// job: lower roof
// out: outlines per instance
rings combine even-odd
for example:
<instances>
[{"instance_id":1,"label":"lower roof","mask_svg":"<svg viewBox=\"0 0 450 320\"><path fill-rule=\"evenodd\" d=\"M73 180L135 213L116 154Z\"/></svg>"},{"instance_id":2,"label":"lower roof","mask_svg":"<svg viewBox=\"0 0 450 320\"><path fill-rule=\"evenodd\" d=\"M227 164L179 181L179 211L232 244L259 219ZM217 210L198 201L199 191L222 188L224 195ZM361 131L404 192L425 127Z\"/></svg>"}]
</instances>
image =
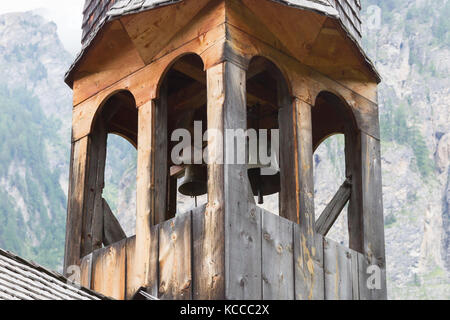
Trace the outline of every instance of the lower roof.
<instances>
[{"instance_id":1,"label":"lower roof","mask_svg":"<svg viewBox=\"0 0 450 320\"><path fill-rule=\"evenodd\" d=\"M0 249L0 300L107 300L107 298L90 290L75 285L62 275L56 272L47 269L32 262L25 260L10 252Z\"/></svg>"}]
</instances>

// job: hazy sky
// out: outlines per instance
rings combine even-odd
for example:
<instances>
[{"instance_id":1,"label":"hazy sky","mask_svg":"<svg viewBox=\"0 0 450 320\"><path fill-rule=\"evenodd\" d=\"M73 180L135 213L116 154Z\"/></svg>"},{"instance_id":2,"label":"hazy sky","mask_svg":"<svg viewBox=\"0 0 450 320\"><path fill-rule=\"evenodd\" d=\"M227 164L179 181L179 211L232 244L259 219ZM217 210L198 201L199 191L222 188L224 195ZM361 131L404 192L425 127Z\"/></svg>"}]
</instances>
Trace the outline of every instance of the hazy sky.
<instances>
[{"instance_id":1,"label":"hazy sky","mask_svg":"<svg viewBox=\"0 0 450 320\"><path fill-rule=\"evenodd\" d=\"M85 0L5 0L0 0L0 14L10 12L38 10L38 13L57 24L60 37L66 49L74 55L80 50L81 31L82 11Z\"/></svg>"}]
</instances>

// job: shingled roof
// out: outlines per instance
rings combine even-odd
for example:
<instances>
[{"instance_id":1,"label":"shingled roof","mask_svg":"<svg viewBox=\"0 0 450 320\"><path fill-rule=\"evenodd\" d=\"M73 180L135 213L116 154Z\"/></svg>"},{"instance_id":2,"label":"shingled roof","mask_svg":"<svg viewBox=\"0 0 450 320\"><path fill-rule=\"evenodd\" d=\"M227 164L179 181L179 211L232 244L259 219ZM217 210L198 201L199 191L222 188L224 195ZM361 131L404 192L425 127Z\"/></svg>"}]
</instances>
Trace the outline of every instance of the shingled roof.
<instances>
[{"instance_id":1,"label":"shingled roof","mask_svg":"<svg viewBox=\"0 0 450 320\"><path fill-rule=\"evenodd\" d=\"M107 298L99 294L82 287L78 287L70 283L65 277L58 273L49 270L32 262L23 259L9 252L0 249L0 300L106 300Z\"/></svg>"},{"instance_id":2,"label":"shingled roof","mask_svg":"<svg viewBox=\"0 0 450 320\"><path fill-rule=\"evenodd\" d=\"M65 75L65 82L72 87L71 73L76 67L94 39L106 23L124 16L141 12L163 6L175 4L185 0L104 0L100 1L96 0L85 0L85 4L83 12L84 17L83 24L82 49ZM360 43L361 37L361 20L359 11L361 8L360 0L270 0L294 8L313 11L339 20L349 36L354 42L370 67L380 80L380 77L372 63L362 48Z\"/></svg>"}]
</instances>

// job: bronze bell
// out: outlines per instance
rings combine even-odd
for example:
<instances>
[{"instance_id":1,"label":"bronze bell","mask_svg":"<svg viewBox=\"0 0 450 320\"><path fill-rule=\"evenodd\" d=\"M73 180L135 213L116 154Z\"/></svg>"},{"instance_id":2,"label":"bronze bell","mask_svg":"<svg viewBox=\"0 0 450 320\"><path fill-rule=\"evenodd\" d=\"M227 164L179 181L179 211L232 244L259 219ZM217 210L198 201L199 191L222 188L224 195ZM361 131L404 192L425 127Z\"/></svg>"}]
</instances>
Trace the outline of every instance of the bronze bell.
<instances>
[{"instance_id":1,"label":"bronze bell","mask_svg":"<svg viewBox=\"0 0 450 320\"><path fill-rule=\"evenodd\" d=\"M258 204L264 204L264 196L268 196L274 194L279 193L281 189L280 171L278 163L278 158L276 155L271 159L276 161L272 166L270 165L265 165L261 164L259 157L259 149L257 155L249 154L249 163L258 163L256 164L249 164L248 175L250 183L253 193L253 195L258 197ZM269 142L268 150L271 150L271 142L269 139L268 144Z\"/></svg>"},{"instance_id":2,"label":"bronze bell","mask_svg":"<svg viewBox=\"0 0 450 320\"><path fill-rule=\"evenodd\" d=\"M201 196L207 194L207 167L204 165L187 165L185 171L185 175L184 180L179 189L180 193L186 196L196 197Z\"/></svg>"}]
</instances>

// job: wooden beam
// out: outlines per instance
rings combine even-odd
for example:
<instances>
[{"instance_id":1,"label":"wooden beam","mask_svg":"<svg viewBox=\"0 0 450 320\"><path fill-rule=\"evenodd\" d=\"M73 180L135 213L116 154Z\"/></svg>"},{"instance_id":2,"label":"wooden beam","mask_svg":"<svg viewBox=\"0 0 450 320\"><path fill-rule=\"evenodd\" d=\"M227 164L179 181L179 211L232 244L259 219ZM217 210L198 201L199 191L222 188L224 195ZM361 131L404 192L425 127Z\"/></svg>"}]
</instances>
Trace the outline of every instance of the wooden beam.
<instances>
[{"instance_id":1,"label":"wooden beam","mask_svg":"<svg viewBox=\"0 0 450 320\"><path fill-rule=\"evenodd\" d=\"M199 85L200 84L206 85L206 79L203 70L197 68L186 62L180 61L173 66L175 70L182 73L198 82L198 84L194 84L185 89L180 90L178 94L171 95L170 100L171 102L175 101L176 105L175 109L180 109L185 106L199 105L199 99L201 100L204 96ZM248 86L247 87L247 93L249 100L263 104L269 104L278 110L276 103L276 97L270 95L266 88L255 82L248 81L265 70L266 66L266 62L263 59L263 62L259 62L250 77L246 77Z\"/></svg>"},{"instance_id":2,"label":"wooden beam","mask_svg":"<svg viewBox=\"0 0 450 320\"><path fill-rule=\"evenodd\" d=\"M316 232L324 236L326 236L339 216L345 206L348 202L351 196L352 185L351 180L347 179L339 189L338 191L316 222Z\"/></svg>"},{"instance_id":3,"label":"wooden beam","mask_svg":"<svg viewBox=\"0 0 450 320\"><path fill-rule=\"evenodd\" d=\"M122 240L127 238L127 237L119 222L112 211L110 207L105 199L103 199L103 211L104 215L103 220L104 221L103 226L103 243L105 247Z\"/></svg>"},{"instance_id":4,"label":"wooden beam","mask_svg":"<svg viewBox=\"0 0 450 320\"><path fill-rule=\"evenodd\" d=\"M89 137L85 137L72 144L70 167L69 189L68 198L68 206L66 228L66 238L64 262L64 273L67 274L68 268L75 265L80 265L81 253L82 231L82 225L83 211L85 199L85 186L87 170L87 157L89 141Z\"/></svg>"},{"instance_id":5,"label":"wooden beam","mask_svg":"<svg viewBox=\"0 0 450 320\"><path fill-rule=\"evenodd\" d=\"M375 289L369 290L366 286L359 289L364 295L372 300L387 300L386 275L385 241L384 230L384 225L382 185L380 141L362 132L361 135L361 150L362 168L361 172L362 182L362 213L364 241L363 240L365 258L370 266L377 266L381 271L381 289Z\"/></svg>"},{"instance_id":6,"label":"wooden beam","mask_svg":"<svg viewBox=\"0 0 450 320\"><path fill-rule=\"evenodd\" d=\"M107 135L106 125L102 116L98 116L94 129L89 138L90 142L88 153L88 173L85 187L86 199L83 216L83 232L81 252L82 257L102 247L103 241L103 204L102 197L104 186L104 179L106 159Z\"/></svg>"}]
</instances>

